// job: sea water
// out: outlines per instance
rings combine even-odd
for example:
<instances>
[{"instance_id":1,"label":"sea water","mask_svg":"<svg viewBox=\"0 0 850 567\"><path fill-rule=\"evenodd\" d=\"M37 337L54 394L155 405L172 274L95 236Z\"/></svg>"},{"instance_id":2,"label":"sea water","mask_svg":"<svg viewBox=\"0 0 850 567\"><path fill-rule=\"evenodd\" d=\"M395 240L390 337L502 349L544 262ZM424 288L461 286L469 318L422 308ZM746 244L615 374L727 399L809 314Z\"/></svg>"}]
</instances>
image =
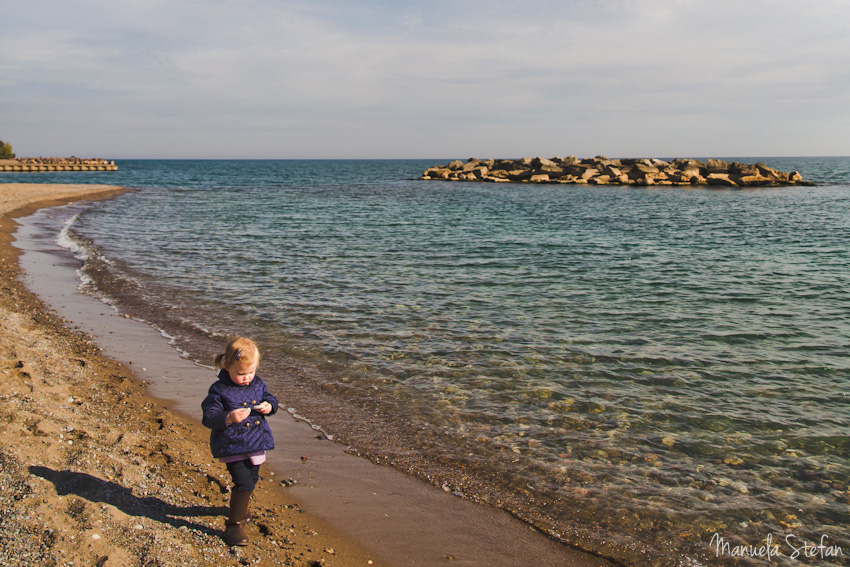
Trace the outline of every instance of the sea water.
<instances>
[{"instance_id":1,"label":"sea water","mask_svg":"<svg viewBox=\"0 0 850 567\"><path fill-rule=\"evenodd\" d=\"M138 190L78 210L62 237L85 261L83 287L169 333L189 357L208 363L226 336L244 333L256 338L264 350L263 374L286 404L356 452L419 476L460 495L506 509L563 542L633 565L765 564L759 548L774 546L773 564L845 565L850 555L850 428L850 158L735 158L799 172L819 186L739 190L430 182L416 179L433 161L118 161L119 173L86 174L85 182L121 184ZM29 175L25 181L81 182L80 174ZM0 181L23 181L6 173Z\"/></svg>"}]
</instances>

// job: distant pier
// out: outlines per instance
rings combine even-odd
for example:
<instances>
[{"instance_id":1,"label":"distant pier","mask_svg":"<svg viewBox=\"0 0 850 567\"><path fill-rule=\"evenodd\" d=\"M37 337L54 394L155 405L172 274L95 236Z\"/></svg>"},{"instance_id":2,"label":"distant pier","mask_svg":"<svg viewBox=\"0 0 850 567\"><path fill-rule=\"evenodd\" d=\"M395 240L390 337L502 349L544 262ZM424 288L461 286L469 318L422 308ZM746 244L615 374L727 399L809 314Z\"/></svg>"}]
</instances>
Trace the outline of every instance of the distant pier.
<instances>
[{"instance_id":1,"label":"distant pier","mask_svg":"<svg viewBox=\"0 0 850 567\"><path fill-rule=\"evenodd\" d=\"M118 168L114 161L96 158L86 159L73 157L67 158L39 158L27 158L5 159L0 160L0 172L41 172L64 171L117 171Z\"/></svg>"}]
</instances>

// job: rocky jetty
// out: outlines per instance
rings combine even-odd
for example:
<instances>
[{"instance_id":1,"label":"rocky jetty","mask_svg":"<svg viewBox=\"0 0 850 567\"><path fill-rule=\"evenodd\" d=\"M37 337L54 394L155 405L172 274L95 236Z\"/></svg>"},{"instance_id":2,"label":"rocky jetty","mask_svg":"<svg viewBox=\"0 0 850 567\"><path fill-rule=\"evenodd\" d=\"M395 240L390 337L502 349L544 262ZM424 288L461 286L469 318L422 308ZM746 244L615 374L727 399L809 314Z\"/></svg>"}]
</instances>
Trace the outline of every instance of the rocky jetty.
<instances>
[{"instance_id":1,"label":"rocky jetty","mask_svg":"<svg viewBox=\"0 0 850 567\"><path fill-rule=\"evenodd\" d=\"M787 173L770 167L762 163L748 164L711 159L704 161L693 159L677 159L670 161L655 159L611 159L601 156L589 159L581 159L571 156L564 158L552 158L492 159L482 160L471 158L466 162L457 160L442 166L433 166L424 171L422 179L426 180L554 183L567 184L659 186L684 186L703 185L735 188L798 185L813 185L795 171Z\"/></svg>"},{"instance_id":2,"label":"rocky jetty","mask_svg":"<svg viewBox=\"0 0 850 567\"><path fill-rule=\"evenodd\" d=\"M74 157L62 158L30 157L26 158L0 159L0 172L36 172L59 171L117 171L117 166L114 161L96 158L86 159Z\"/></svg>"}]
</instances>

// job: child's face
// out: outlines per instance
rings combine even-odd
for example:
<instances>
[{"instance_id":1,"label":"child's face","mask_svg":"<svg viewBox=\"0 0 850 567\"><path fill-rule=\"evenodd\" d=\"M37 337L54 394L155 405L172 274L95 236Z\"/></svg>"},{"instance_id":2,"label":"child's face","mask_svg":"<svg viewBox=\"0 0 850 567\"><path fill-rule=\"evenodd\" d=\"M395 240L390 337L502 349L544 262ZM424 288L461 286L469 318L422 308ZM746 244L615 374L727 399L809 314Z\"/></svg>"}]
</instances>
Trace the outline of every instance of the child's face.
<instances>
[{"instance_id":1,"label":"child's face","mask_svg":"<svg viewBox=\"0 0 850 567\"><path fill-rule=\"evenodd\" d=\"M251 364L237 361L228 367L226 369L232 382L238 385L243 386L250 384L254 378L258 365L256 362Z\"/></svg>"}]
</instances>

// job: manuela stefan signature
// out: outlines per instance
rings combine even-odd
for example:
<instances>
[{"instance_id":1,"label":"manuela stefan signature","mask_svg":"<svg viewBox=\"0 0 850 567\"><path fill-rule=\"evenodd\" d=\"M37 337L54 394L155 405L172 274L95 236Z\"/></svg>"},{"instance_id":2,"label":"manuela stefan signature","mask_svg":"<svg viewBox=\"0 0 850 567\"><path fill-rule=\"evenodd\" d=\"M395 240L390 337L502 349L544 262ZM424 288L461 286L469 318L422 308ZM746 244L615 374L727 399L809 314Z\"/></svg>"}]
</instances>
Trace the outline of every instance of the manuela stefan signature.
<instances>
[{"instance_id":1,"label":"manuela stefan signature","mask_svg":"<svg viewBox=\"0 0 850 567\"><path fill-rule=\"evenodd\" d=\"M714 533L709 544L714 549L716 557L724 556L741 557L756 557L765 558L769 561L779 555L787 555L792 559L820 557L821 559L833 557L844 556L844 552L841 546L828 543L829 537L825 534L821 536L819 544L804 540L800 540L792 534L788 534L781 540L774 540L773 534L768 534L763 544L756 545L748 544L738 544L734 545L718 533Z\"/></svg>"}]
</instances>

